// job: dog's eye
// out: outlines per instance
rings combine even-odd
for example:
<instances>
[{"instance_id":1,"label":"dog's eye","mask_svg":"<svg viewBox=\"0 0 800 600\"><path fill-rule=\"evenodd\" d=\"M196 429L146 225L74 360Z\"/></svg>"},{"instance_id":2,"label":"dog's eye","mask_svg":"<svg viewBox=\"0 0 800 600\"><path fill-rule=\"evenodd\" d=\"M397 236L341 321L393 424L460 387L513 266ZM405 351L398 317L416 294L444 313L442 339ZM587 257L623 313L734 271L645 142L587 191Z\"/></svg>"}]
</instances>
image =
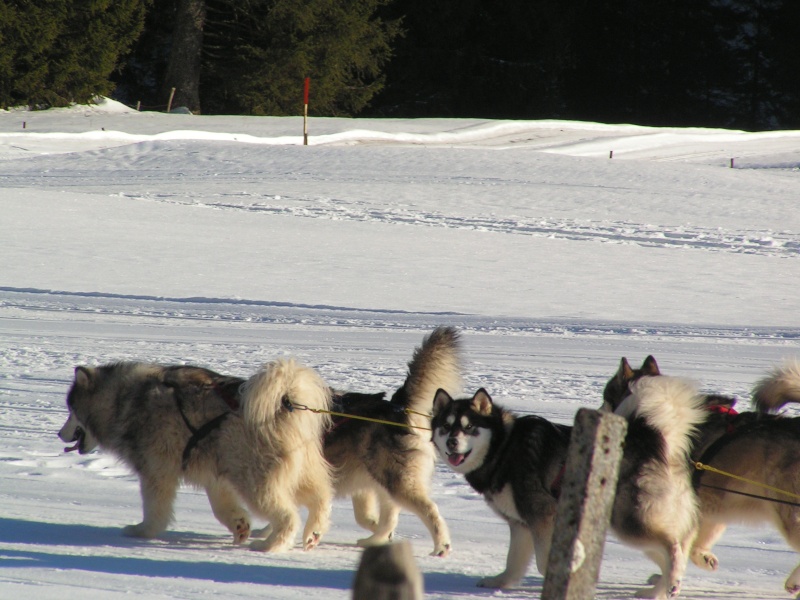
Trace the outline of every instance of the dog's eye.
<instances>
[{"instance_id":1,"label":"dog's eye","mask_svg":"<svg viewBox=\"0 0 800 600\"><path fill-rule=\"evenodd\" d=\"M450 424L446 423L440 426L440 430L444 433L448 433L449 432L451 428Z\"/></svg>"},{"instance_id":2,"label":"dog's eye","mask_svg":"<svg viewBox=\"0 0 800 600\"><path fill-rule=\"evenodd\" d=\"M467 423L463 428L463 430L467 433L471 432L474 428L474 425L471 423Z\"/></svg>"}]
</instances>

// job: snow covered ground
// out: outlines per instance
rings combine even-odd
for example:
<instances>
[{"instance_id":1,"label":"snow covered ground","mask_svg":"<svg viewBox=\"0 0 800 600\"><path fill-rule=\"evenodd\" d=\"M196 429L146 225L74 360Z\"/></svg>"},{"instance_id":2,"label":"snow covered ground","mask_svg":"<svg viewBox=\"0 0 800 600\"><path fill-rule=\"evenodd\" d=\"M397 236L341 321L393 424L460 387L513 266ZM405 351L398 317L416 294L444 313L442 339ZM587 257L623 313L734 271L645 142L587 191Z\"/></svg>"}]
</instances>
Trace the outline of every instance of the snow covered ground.
<instances>
[{"instance_id":1,"label":"snow covered ground","mask_svg":"<svg viewBox=\"0 0 800 600\"><path fill-rule=\"evenodd\" d=\"M74 366L126 359L198 364L244 377L276 355L297 355L337 387L368 391L391 390L401 382L412 350L435 325L457 325L465 338L468 392L484 385L500 404L568 423L578 408L599 406L602 387L623 354L636 363L652 352L666 373L693 377L706 389L737 395L746 409L750 387L767 369L800 352L797 284L800 278L800 132L751 133L536 121L311 119L309 147L303 147L301 118L215 117L137 113L110 101L98 106L36 112L0 111L0 599L140 598L349 598L361 535L347 500L336 500L333 527L318 550L267 555L232 546L201 493L188 488L180 491L174 528L155 542L123 538L119 528L141 518L137 479L106 454L65 454L56 434L66 416L64 401ZM430 538L417 518L404 513L396 535L411 542L429 598L537 598L543 581L533 566L518 590L496 592L475 588L477 578L503 570L508 531L461 479L439 464L432 493L451 529L455 551L446 559L429 558ZM736 526L716 546L722 565L715 574L689 566L681 598L786 598L782 583L799 559L774 529ZM597 598L625 598L655 570L643 556L611 538L607 543Z\"/></svg>"}]
</instances>

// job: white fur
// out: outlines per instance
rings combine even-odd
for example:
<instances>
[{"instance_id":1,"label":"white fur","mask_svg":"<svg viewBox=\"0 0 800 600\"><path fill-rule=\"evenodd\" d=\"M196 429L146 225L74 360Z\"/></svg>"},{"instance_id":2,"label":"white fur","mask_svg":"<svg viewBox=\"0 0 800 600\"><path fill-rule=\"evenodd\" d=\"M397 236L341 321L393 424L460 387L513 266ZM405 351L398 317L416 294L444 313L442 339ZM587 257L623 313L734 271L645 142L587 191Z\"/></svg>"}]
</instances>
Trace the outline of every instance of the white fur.
<instances>
[{"instance_id":1,"label":"white fur","mask_svg":"<svg viewBox=\"0 0 800 600\"><path fill-rule=\"evenodd\" d=\"M269 520L271 525L267 539L253 542L250 547L257 550L282 551L290 546L299 523L299 516L288 509L300 503L309 507L309 515L303 535L304 549L310 549L317 545L321 536L328 528L333 489L330 470L324 458L322 440L331 419L327 411L330 405L330 388L315 371L291 359L281 359L268 363L242 386L242 410L245 427L251 432L246 439L228 442L251 446L254 462L253 469L246 476L256 475L247 485L254 491L244 497L253 510ZM291 411L285 404L285 399L294 407ZM269 482L263 475L269 473Z\"/></svg>"},{"instance_id":2,"label":"white fur","mask_svg":"<svg viewBox=\"0 0 800 600\"><path fill-rule=\"evenodd\" d=\"M511 485L507 484L504 488L497 493L489 495L487 493L487 498L491 507L503 516L516 521L521 521L513 495L513 490Z\"/></svg>"},{"instance_id":3,"label":"white fur","mask_svg":"<svg viewBox=\"0 0 800 600\"><path fill-rule=\"evenodd\" d=\"M645 376L629 384L631 393L615 412L623 416L641 416L652 426L663 434L666 444L668 457L679 458L688 456L691 449L692 439L697 427L708 417L702 396L698 394L696 386L687 380L676 377L664 376Z\"/></svg>"},{"instance_id":4,"label":"white fur","mask_svg":"<svg viewBox=\"0 0 800 600\"><path fill-rule=\"evenodd\" d=\"M691 486L689 459L693 436L697 428L707 417L703 399L691 382L680 378L665 376L645 376L630 384L631 395L622 402L615 412L627 418L641 417L661 434L665 443L666 464L654 463L643 472L637 483L640 489L638 512L653 537L626 537L624 541L642 549L663 571L653 587L639 590L638 597L665 598L676 596L679 592L687 560L687 553L697 530L698 516L697 498Z\"/></svg>"},{"instance_id":5,"label":"white fur","mask_svg":"<svg viewBox=\"0 0 800 600\"><path fill-rule=\"evenodd\" d=\"M774 368L769 374L757 382L753 390L753 398L759 410L772 411L778 410L787 403L800 403L800 361L793 359L785 362L782 366Z\"/></svg>"},{"instance_id":6,"label":"white fur","mask_svg":"<svg viewBox=\"0 0 800 600\"><path fill-rule=\"evenodd\" d=\"M293 419L314 422L321 419L323 428L330 426L330 414L315 411L327 411L330 403L330 390L326 383L311 369L299 364L295 359L280 359L271 362L250 378L242 387L242 410L245 421L255 427L269 426L281 416L290 413L284 403L284 398L295 407ZM307 433L309 438L315 437L316 426L312 426L310 430L304 431L302 427L298 428L298 433Z\"/></svg>"}]
</instances>

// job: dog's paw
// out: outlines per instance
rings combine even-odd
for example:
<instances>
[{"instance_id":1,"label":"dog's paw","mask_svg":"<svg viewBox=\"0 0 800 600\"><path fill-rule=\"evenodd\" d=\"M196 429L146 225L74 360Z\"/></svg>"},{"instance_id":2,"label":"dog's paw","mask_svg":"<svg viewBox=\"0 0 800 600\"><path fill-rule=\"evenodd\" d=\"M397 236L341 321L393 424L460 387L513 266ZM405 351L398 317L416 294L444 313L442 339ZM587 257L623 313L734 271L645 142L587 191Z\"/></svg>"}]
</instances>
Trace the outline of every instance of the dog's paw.
<instances>
[{"instance_id":1,"label":"dog's paw","mask_svg":"<svg viewBox=\"0 0 800 600\"><path fill-rule=\"evenodd\" d=\"M635 598L652 600L665 600L669 597L665 593L663 587L659 585L661 579L659 576L659 579L655 586L640 588L635 590L634 595Z\"/></svg>"},{"instance_id":2,"label":"dog's paw","mask_svg":"<svg viewBox=\"0 0 800 600\"><path fill-rule=\"evenodd\" d=\"M719 563L718 559L710 550L693 550L690 557L693 563L700 568L710 571L715 571L719 568Z\"/></svg>"},{"instance_id":3,"label":"dog's paw","mask_svg":"<svg viewBox=\"0 0 800 600\"><path fill-rule=\"evenodd\" d=\"M316 547L319 543L321 539L322 535L320 532L313 532L304 542L304 551L309 551Z\"/></svg>"},{"instance_id":4,"label":"dog's paw","mask_svg":"<svg viewBox=\"0 0 800 600\"><path fill-rule=\"evenodd\" d=\"M265 539L261 539L251 541L250 546L249 544L249 549L253 551L265 552L270 550Z\"/></svg>"},{"instance_id":5,"label":"dog's paw","mask_svg":"<svg viewBox=\"0 0 800 600\"><path fill-rule=\"evenodd\" d=\"M375 517L367 517L357 521L358 525L374 534L378 530L379 520Z\"/></svg>"},{"instance_id":6,"label":"dog's paw","mask_svg":"<svg viewBox=\"0 0 800 600\"><path fill-rule=\"evenodd\" d=\"M786 592L796 597L800 598L800 582L790 582L788 579L785 585Z\"/></svg>"},{"instance_id":7,"label":"dog's paw","mask_svg":"<svg viewBox=\"0 0 800 600\"><path fill-rule=\"evenodd\" d=\"M635 598L652 600L668 600L677 597L679 594L681 585L679 580L668 590L667 590L660 584L650 587L635 589L634 596Z\"/></svg>"},{"instance_id":8,"label":"dog's paw","mask_svg":"<svg viewBox=\"0 0 800 600\"><path fill-rule=\"evenodd\" d=\"M138 524L125 526L122 530L122 535L135 538L151 539L156 537L162 530L156 530L142 523Z\"/></svg>"},{"instance_id":9,"label":"dog's paw","mask_svg":"<svg viewBox=\"0 0 800 600\"><path fill-rule=\"evenodd\" d=\"M290 548L290 544L276 541L271 541L268 539L259 539L251 542L249 548L253 551L264 552L279 553L288 551Z\"/></svg>"},{"instance_id":10,"label":"dog's paw","mask_svg":"<svg viewBox=\"0 0 800 600\"><path fill-rule=\"evenodd\" d=\"M251 530L250 537L257 538L264 538L268 537L271 531L271 525L267 524L265 527Z\"/></svg>"},{"instance_id":11,"label":"dog's paw","mask_svg":"<svg viewBox=\"0 0 800 600\"><path fill-rule=\"evenodd\" d=\"M682 583L683 582L679 579L672 582L672 584L667 591L667 598L676 598L680 593Z\"/></svg>"},{"instance_id":12,"label":"dog's paw","mask_svg":"<svg viewBox=\"0 0 800 600\"><path fill-rule=\"evenodd\" d=\"M435 548L433 552L429 555L431 556L445 558L450 554L451 550L451 544L448 542L440 546Z\"/></svg>"},{"instance_id":13,"label":"dog's paw","mask_svg":"<svg viewBox=\"0 0 800 600\"><path fill-rule=\"evenodd\" d=\"M240 545L247 541L250 536L251 531L250 524L245 518L236 519L233 532L233 541L234 545Z\"/></svg>"},{"instance_id":14,"label":"dog's paw","mask_svg":"<svg viewBox=\"0 0 800 600\"><path fill-rule=\"evenodd\" d=\"M390 543L392 536L391 534L388 536L380 535L373 535L366 538L359 539L356 544L360 547L365 548L384 545Z\"/></svg>"},{"instance_id":15,"label":"dog's paw","mask_svg":"<svg viewBox=\"0 0 800 600\"><path fill-rule=\"evenodd\" d=\"M497 576L482 578L477 583L478 587L494 589L504 589L512 587L518 583L518 581L511 581L506 578L503 573Z\"/></svg>"}]
</instances>

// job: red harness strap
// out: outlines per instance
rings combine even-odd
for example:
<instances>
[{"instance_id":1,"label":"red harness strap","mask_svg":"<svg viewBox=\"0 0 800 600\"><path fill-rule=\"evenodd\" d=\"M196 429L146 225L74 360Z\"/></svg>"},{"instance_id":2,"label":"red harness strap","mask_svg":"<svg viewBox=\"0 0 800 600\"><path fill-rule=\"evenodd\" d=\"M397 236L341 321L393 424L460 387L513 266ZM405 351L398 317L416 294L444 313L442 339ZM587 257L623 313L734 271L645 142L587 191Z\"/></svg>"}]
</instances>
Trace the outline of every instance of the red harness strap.
<instances>
[{"instance_id":1,"label":"red harness strap","mask_svg":"<svg viewBox=\"0 0 800 600\"><path fill-rule=\"evenodd\" d=\"M736 410L729 406L719 405L712 405L707 407L710 412L717 413L722 415L726 415L729 419L727 429L727 433L732 433L735 431L735 427L733 423L731 418L739 414Z\"/></svg>"}]
</instances>

